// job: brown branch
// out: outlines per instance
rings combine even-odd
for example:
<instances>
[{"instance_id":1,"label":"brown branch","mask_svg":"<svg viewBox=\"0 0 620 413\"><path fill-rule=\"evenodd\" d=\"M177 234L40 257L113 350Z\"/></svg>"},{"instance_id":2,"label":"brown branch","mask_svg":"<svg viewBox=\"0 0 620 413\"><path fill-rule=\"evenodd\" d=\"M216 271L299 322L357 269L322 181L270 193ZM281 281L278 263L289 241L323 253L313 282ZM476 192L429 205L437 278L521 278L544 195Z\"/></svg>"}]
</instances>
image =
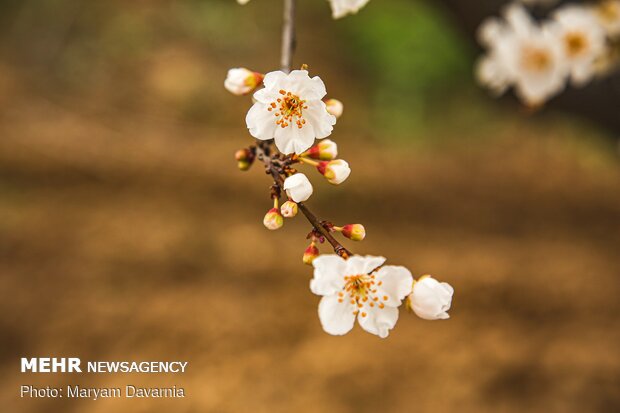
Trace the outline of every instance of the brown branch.
<instances>
[{"instance_id":1,"label":"brown branch","mask_svg":"<svg viewBox=\"0 0 620 413\"><path fill-rule=\"evenodd\" d=\"M282 33L281 66L281 70L287 73L290 72L292 65L292 60L296 45L295 24L295 18L296 0L284 0L283 28ZM270 174L279 190L273 192L277 195L282 195L283 189L285 172L277 156L271 153L270 141L257 140L256 149L256 157L264 164L266 173ZM330 231L314 213L312 213L306 205L300 202L298 206L315 231L330 243L338 255L346 258L352 254L334 238Z\"/></svg>"},{"instance_id":2,"label":"brown branch","mask_svg":"<svg viewBox=\"0 0 620 413\"><path fill-rule=\"evenodd\" d=\"M281 64L281 70L287 73L290 72L292 65L292 60L296 45L295 22L295 18L296 0L284 0L283 28L282 33Z\"/></svg>"},{"instance_id":3,"label":"brown branch","mask_svg":"<svg viewBox=\"0 0 620 413\"><path fill-rule=\"evenodd\" d=\"M328 229L323 225L321 220L313 213L310 210L305 204L300 202L298 206L306 218L317 232L321 234L331 245L336 253L340 256L346 258L353 254L336 240ZM271 150L267 141L263 141L257 140L256 156L258 160L262 161L265 166L265 171L272 176L276 185L283 191L284 178L283 177L284 172L274 164L272 155L270 154Z\"/></svg>"}]
</instances>

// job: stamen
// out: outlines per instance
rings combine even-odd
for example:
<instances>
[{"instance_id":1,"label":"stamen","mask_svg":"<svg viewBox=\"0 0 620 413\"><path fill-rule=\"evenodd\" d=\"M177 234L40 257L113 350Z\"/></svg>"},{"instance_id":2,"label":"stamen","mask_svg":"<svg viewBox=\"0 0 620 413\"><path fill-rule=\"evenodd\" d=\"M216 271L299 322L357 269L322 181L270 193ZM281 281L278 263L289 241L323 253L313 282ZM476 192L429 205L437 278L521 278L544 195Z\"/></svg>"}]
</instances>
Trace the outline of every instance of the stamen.
<instances>
[{"instance_id":1,"label":"stamen","mask_svg":"<svg viewBox=\"0 0 620 413\"><path fill-rule=\"evenodd\" d=\"M306 122L306 121L303 117L303 110L308 108L304 100L302 100L296 95L289 91L280 90L279 93L284 97L280 98L277 98L275 102L270 103L270 107L277 109L276 115L277 119L276 124L283 128L290 126L294 121L298 129L302 129Z\"/></svg>"}]
</instances>

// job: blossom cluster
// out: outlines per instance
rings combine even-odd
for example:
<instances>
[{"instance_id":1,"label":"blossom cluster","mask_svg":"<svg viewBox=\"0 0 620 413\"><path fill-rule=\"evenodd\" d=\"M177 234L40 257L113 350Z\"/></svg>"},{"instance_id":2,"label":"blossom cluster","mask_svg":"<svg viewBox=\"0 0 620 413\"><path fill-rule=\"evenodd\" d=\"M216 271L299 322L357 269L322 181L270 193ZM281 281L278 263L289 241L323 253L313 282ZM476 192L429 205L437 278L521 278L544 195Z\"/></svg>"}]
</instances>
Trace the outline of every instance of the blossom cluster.
<instances>
[{"instance_id":1,"label":"blossom cluster","mask_svg":"<svg viewBox=\"0 0 620 413\"><path fill-rule=\"evenodd\" d=\"M354 14L356 13L367 4L371 0L328 0L330 4L332 11L332 15L334 19L338 19L350 14ZM251 0L237 0L238 3L243 5L247 4Z\"/></svg>"},{"instance_id":2,"label":"blossom cluster","mask_svg":"<svg viewBox=\"0 0 620 413\"><path fill-rule=\"evenodd\" d=\"M324 81L318 76L311 77L305 65L299 70L277 70L265 74L245 68L230 68L223 86L233 94L240 96L252 94L252 103L245 118L247 128L256 143L236 152L235 157L240 170L247 171L257 160L263 163L265 170L274 180L270 194L273 203L263 217L263 225L270 230L277 230L283 227L285 220L294 218L301 212L313 227L306 237L310 242L302 256L303 263L314 267L314 274L310 284L311 292L322 297L317 311L323 330L332 335L344 335L352 329L356 319L365 331L384 339L394 327L399 317L399 307L403 304L421 318L429 320L447 319L454 289L447 283L442 283L427 275L415 280L409 270L402 266L385 265L385 257L354 255L335 239L338 234L352 241L361 241L367 236L365 227L358 223L339 226L331 222L318 219L305 204L314 193L314 188L308 176L296 168L304 166L314 169L332 185L339 185L346 181L352 171L348 162L338 157L338 145L330 137L338 118L343 114L344 105L339 100L328 97ZM330 0L335 17L356 11L369 0ZM333 247L335 254L321 254L319 246L327 242Z\"/></svg>"},{"instance_id":3,"label":"blossom cluster","mask_svg":"<svg viewBox=\"0 0 620 413\"><path fill-rule=\"evenodd\" d=\"M503 19L492 17L486 19L478 29L478 40L488 51L477 63L476 74L479 81L496 95L500 95L512 86L517 97L528 106L537 107L564 90L568 82L575 87L582 87L597 76L601 76L609 72L615 64L614 60L613 45L620 37L620 0L605 0L595 5L569 4L560 7L550 13L550 17L542 21L536 21L522 4L512 3L503 10Z\"/></svg>"}]
</instances>

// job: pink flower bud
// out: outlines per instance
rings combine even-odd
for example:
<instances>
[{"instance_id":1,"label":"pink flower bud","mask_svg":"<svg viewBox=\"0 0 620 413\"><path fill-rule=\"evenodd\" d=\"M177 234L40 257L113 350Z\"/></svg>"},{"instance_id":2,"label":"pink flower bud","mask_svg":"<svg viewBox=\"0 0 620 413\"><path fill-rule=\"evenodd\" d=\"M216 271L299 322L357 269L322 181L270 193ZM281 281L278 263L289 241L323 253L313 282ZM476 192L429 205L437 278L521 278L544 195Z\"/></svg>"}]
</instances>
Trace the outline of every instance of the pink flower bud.
<instances>
[{"instance_id":1,"label":"pink flower bud","mask_svg":"<svg viewBox=\"0 0 620 413\"><path fill-rule=\"evenodd\" d=\"M281 207L280 209L283 216L287 218L291 218L296 216L298 212L298 204L292 201L286 201Z\"/></svg>"},{"instance_id":2,"label":"pink flower bud","mask_svg":"<svg viewBox=\"0 0 620 413\"><path fill-rule=\"evenodd\" d=\"M343 113L343 103L340 101L336 99L328 99L323 102L326 104L326 108L328 112L329 113L337 118L341 117Z\"/></svg>"},{"instance_id":3,"label":"pink flower bud","mask_svg":"<svg viewBox=\"0 0 620 413\"><path fill-rule=\"evenodd\" d=\"M325 161L329 161L335 159L337 156L338 152L336 143L329 139L323 139L316 145L310 148L306 153L307 156L314 159L319 159Z\"/></svg>"},{"instance_id":4,"label":"pink flower bud","mask_svg":"<svg viewBox=\"0 0 620 413\"><path fill-rule=\"evenodd\" d=\"M282 227L284 222L283 217L278 209L279 208L271 208L267 213L264 218L263 223L266 228L270 230L276 230Z\"/></svg>"},{"instance_id":5,"label":"pink flower bud","mask_svg":"<svg viewBox=\"0 0 620 413\"><path fill-rule=\"evenodd\" d=\"M342 227L342 233L345 237L350 239L354 241L360 241L364 239L366 235L366 232L364 226L360 224L349 224Z\"/></svg>"},{"instance_id":6,"label":"pink flower bud","mask_svg":"<svg viewBox=\"0 0 620 413\"><path fill-rule=\"evenodd\" d=\"M312 261L319 256L319 251L314 242L312 242L305 251L303 255L303 263L308 265L312 265Z\"/></svg>"},{"instance_id":7,"label":"pink flower bud","mask_svg":"<svg viewBox=\"0 0 620 413\"><path fill-rule=\"evenodd\" d=\"M256 89L262 82L264 77L261 73L253 72L244 68L234 68L229 70L224 84L225 88L230 92L236 95L245 95L250 93Z\"/></svg>"},{"instance_id":8,"label":"pink flower bud","mask_svg":"<svg viewBox=\"0 0 620 413\"><path fill-rule=\"evenodd\" d=\"M327 162L325 161L319 162L317 168L320 173L324 175L327 180L332 184L336 185L341 183L345 181L351 173L351 169L346 161L339 159Z\"/></svg>"}]
</instances>

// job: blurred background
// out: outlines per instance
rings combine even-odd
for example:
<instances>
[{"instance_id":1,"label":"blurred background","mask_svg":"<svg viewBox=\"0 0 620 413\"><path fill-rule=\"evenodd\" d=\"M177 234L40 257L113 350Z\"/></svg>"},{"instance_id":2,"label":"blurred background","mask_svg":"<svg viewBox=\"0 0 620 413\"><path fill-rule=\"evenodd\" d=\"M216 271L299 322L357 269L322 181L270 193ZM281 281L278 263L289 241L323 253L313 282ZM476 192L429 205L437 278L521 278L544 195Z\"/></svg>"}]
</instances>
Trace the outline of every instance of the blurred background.
<instances>
[{"instance_id":1,"label":"blurred background","mask_svg":"<svg viewBox=\"0 0 620 413\"><path fill-rule=\"evenodd\" d=\"M252 142L243 122L250 100L232 96L222 86L228 68L242 66L263 72L276 69L279 58L281 1L255 0L242 8L232 0L119 1L5 0L0 5L0 286L0 399L5 412L390 412L607 412L620 411L619 297L620 255L620 175L614 111L618 106L616 78L583 90L589 97L564 106L558 98L544 110L531 114L509 98L494 100L475 84L472 67L479 52L471 32L487 12L496 12L499 2L472 2L374 0L356 16L333 22L326 1L299 0L297 65L305 63L326 82L329 96L343 100L346 109L332 136L354 171L346 184L333 188L308 172L317 190L309 204L320 216L340 224L360 222L367 226L367 241L349 245L356 253L386 255L391 264L405 265L417 276L429 273L454 285L456 292L449 322L427 322L403 311L397 327L386 341L358 329L341 338L323 333L316 312L319 298L308 291L311 269L300 262L309 225L299 217L277 232L267 232L260 221L270 205L268 179L258 167L244 174L236 169L233 152ZM74 356L85 360L187 360L190 368L184 375L19 374L19 357ZM186 388L186 399L105 400L19 399L19 385L178 386ZM600 103L613 115L598 119L587 109Z\"/></svg>"}]
</instances>

